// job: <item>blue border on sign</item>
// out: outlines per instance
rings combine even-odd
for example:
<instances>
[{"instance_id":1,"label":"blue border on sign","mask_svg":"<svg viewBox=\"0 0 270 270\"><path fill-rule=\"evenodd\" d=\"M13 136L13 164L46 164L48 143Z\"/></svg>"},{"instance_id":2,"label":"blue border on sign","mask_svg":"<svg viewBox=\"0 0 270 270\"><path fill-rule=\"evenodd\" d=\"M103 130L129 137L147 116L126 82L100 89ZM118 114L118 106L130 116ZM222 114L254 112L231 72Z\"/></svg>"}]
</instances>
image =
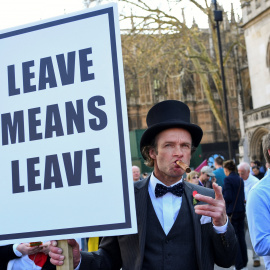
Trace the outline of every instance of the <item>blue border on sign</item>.
<instances>
[{"instance_id":1,"label":"blue border on sign","mask_svg":"<svg viewBox=\"0 0 270 270\"><path fill-rule=\"evenodd\" d=\"M124 138L121 97L120 92L120 87L117 50L116 45L115 27L113 7L107 8L61 19L37 25L0 34L0 39L7 38L55 26L89 18L101 15L108 14L110 34L111 46L112 62L114 83L116 106L117 120L118 124L119 144L120 157L121 161L122 181L124 204L125 218L125 222L121 223L91 226L67 228L52 230L48 230L29 232L16 233L10 234L0 235L0 240L8 240L24 238L39 237L69 234L90 232L121 229L131 228L131 222L130 203L128 190L127 171Z\"/></svg>"}]
</instances>

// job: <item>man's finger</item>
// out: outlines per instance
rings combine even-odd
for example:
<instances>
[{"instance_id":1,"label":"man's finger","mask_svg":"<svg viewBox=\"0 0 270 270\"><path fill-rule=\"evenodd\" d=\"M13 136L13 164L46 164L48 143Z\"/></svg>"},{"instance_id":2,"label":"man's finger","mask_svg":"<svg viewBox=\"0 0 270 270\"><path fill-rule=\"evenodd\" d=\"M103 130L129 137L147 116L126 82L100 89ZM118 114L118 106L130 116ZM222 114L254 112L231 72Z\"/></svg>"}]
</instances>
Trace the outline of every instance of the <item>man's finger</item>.
<instances>
[{"instance_id":1,"label":"man's finger","mask_svg":"<svg viewBox=\"0 0 270 270\"><path fill-rule=\"evenodd\" d=\"M74 239L68 239L68 243L71 247L75 247L77 244L76 240Z\"/></svg>"},{"instance_id":2,"label":"man's finger","mask_svg":"<svg viewBox=\"0 0 270 270\"><path fill-rule=\"evenodd\" d=\"M57 247L57 241L53 240L49 242L51 243L50 244L55 247L56 245Z\"/></svg>"},{"instance_id":3,"label":"man's finger","mask_svg":"<svg viewBox=\"0 0 270 270\"><path fill-rule=\"evenodd\" d=\"M207 210L195 209L195 213L201 215L211 217L213 219L221 218L220 217L220 212L216 212Z\"/></svg>"},{"instance_id":4,"label":"man's finger","mask_svg":"<svg viewBox=\"0 0 270 270\"><path fill-rule=\"evenodd\" d=\"M223 212L223 205L221 204L213 206L214 205L207 204L203 204L205 205L196 205L194 208L196 212L197 210L204 211L219 212L221 212L219 213Z\"/></svg>"},{"instance_id":5,"label":"man's finger","mask_svg":"<svg viewBox=\"0 0 270 270\"><path fill-rule=\"evenodd\" d=\"M50 250L49 255L53 260L58 261L64 261L65 257L64 255L51 251Z\"/></svg>"},{"instance_id":6,"label":"man's finger","mask_svg":"<svg viewBox=\"0 0 270 270\"><path fill-rule=\"evenodd\" d=\"M215 193L215 199L219 200L223 200L222 189L222 187L215 183L213 183L212 186Z\"/></svg>"},{"instance_id":7,"label":"man's finger","mask_svg":"<svg viewBox=\"0 0 270 270\"><path fill-rule=\"evenodd\" d=\"M199 194L196 194L195 197L195 199L199 201L204 202L211 205L216 205L217 203L214 198L207 196Z\"/></svg>"},{"instance_id":8,"label":"man's finger","mask_svg":"<svg viewBox=\"0 0 270 270\"><path fill-rule=\"evenodd\" d=\"M62 261L56 260L52 258L50 258L50 262L54 265L59 265L59 266L63 265L64 262ZM50 253L49 254L50 256Z\"/></svg>"},{"instance_id":9,"label":"man's finger","mask_svg":"<svg viewBox=\"0 0 270 270\"><path fill-rule=\"evenodd\" d=\"M64 256L62 254L63 250L57 246L57 242L55 241L51 241L51 245L49 247L49 251L50 249L49 256L53 259L54 263L56 261L60 261L58 260L62 261L64 260ZM60 264L56 264L54 265L58 265Z\"/></svg>"}]
</instances>

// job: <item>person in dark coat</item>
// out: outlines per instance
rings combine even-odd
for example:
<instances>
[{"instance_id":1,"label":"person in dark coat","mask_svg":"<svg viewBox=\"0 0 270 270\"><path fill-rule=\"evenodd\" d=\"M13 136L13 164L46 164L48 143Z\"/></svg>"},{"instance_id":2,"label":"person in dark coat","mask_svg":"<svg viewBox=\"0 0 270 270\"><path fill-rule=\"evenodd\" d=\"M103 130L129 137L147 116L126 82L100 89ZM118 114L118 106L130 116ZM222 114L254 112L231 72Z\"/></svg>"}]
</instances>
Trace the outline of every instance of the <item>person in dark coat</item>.
<instances>
[{"instance_id":1,"label":"person in dark coat","mask_svg":"<svg viewBox=\"0 0 270 270\"><path fill-rule=\"evenodd\" d=\"M153 173L146 179L135 182L134 187L138 230L137 234L123 235L103 238L97 252L88 253L80 252L77 244L73 240L68 241L73 250L74 268L81 270L136 270L166 270L170 269L177 270L209 270L214 269L214 264L228 268L234 263L237 247L237 239L233 228L226 215L226 210L221 187L214 183L213 190L189 183L183 180L185 169L179 166L177 162L181 161L189 165L192 154L201 141L202 131L200 127L190 122L190 111L187 105L179 101L173 100L168 100L156 104L149 111L147 117L148 128L142 136L140 146L141 152L148 166L154 167ZM56 265L63 265L64 257L53 240L50 249L51 262Z\"/></svg>"},{"instance_id":2,"label":"person in dark coat","mask_svg":"<svg viewBox=\"0 0 270 270\"><path fill-rule=\"evenodd\" d=\"M264 173L260 172L260 168L256 165L252 167L253 175L259 179L260 180L264 177Z\"/></svg>"},{"instance_id":3,"label":"person in dark coat","mask_svg":"<svg viewBox=\"0 0 270 270\"><path fill-rule=\"evenodd\" d=\"M224 162L224 172L226 176L224 180L223 194L226 204L226 209L227 215L231 218L231 222L235 230L236 235L238 239L239 244L238 249L235 265L236 270L240 270L247 266L248 259L246 242L245 241L245 235L244 231L245 221L245 205L244 184L243 179L239 177L239 176L236 172L237 168L235 164L232 160L227 160L229 161Z\"/></svg>"},{"instance_id":4,"label":"person in dark coat","mask_svg":"<svg viewBox=\"0 0 270 270\"><path fill-rule=\"evenodd\" d=\"M18 256L14 253L13 246L11 243L10 245L0 246L0 269L7 269L8 262L11 260L19 258L19 256Z\"/></svg>"},{"instance_id":5,"label":"person in dark coat","mask_svg":"<svg viewBox=\"0 0 270 270\"><path fill-rule=\"evenodd\" d=\"M16 259L20 259L22 257L21 256L29 254L34 254L40 250L38 247L29 247L26 245L22 243L23 244L15 245L12 244L8 245L0 246L0 270L4 270L7 269L7 268L9 261ZM50 263L50 259L48 255L45 263L42 268L42 270L55 270L56 268L55 266Z\"/></svg>"}]
</instances>

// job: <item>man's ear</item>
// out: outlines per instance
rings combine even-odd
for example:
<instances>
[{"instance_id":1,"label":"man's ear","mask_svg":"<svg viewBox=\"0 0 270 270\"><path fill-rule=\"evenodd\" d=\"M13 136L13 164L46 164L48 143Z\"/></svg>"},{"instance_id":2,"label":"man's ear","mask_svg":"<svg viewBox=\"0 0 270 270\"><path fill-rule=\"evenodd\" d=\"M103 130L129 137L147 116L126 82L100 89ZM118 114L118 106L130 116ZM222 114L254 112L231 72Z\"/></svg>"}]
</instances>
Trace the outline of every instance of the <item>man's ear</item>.
<instances>
[{"instance_id":1,"label":"man's ear","mask_svg":"<svg viewBox=\"0 0 270 270\"><path fill-rule=\"evenodd\" d=\"M268 149L268 153L270 157L270 149Z\"/></svg>"},{"instance_id":2,"label":"man's ear","mask_svg":"<svg viewBox=\"0 0 270 270\"><path fill-rule=\"evenodd\" d=\"M149 155L152 159L156 159L156 153L155 148L151 148L149 151Z\"/></svg>"}]
</instances>

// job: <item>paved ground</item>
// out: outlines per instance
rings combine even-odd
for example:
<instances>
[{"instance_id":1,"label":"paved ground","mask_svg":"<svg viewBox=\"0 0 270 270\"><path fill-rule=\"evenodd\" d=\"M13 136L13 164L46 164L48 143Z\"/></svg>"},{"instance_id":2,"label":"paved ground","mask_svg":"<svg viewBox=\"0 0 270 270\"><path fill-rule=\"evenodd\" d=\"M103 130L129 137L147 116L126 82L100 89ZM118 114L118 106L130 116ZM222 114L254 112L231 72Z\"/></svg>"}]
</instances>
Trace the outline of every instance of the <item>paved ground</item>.
<instances>
[{"instance_id":1,"label":"paved ground","mask_svg":"<svg viewBox=\"0 0 270 270\"><path fill-rule=\"evenodd\" d=\"M246 240L248 251L248 264L247 266L248 270L265 270L265 267L264 262L262 257L260 258L261 266L259 267L253 267L253 260L252 258L253 254L251 248L251 244L250 239L247 233L246 235ZM216 266L215 266L214 270L230 269L234 269L234 267L228 268L223 268Z\"/></svg>"}]
</instances>

